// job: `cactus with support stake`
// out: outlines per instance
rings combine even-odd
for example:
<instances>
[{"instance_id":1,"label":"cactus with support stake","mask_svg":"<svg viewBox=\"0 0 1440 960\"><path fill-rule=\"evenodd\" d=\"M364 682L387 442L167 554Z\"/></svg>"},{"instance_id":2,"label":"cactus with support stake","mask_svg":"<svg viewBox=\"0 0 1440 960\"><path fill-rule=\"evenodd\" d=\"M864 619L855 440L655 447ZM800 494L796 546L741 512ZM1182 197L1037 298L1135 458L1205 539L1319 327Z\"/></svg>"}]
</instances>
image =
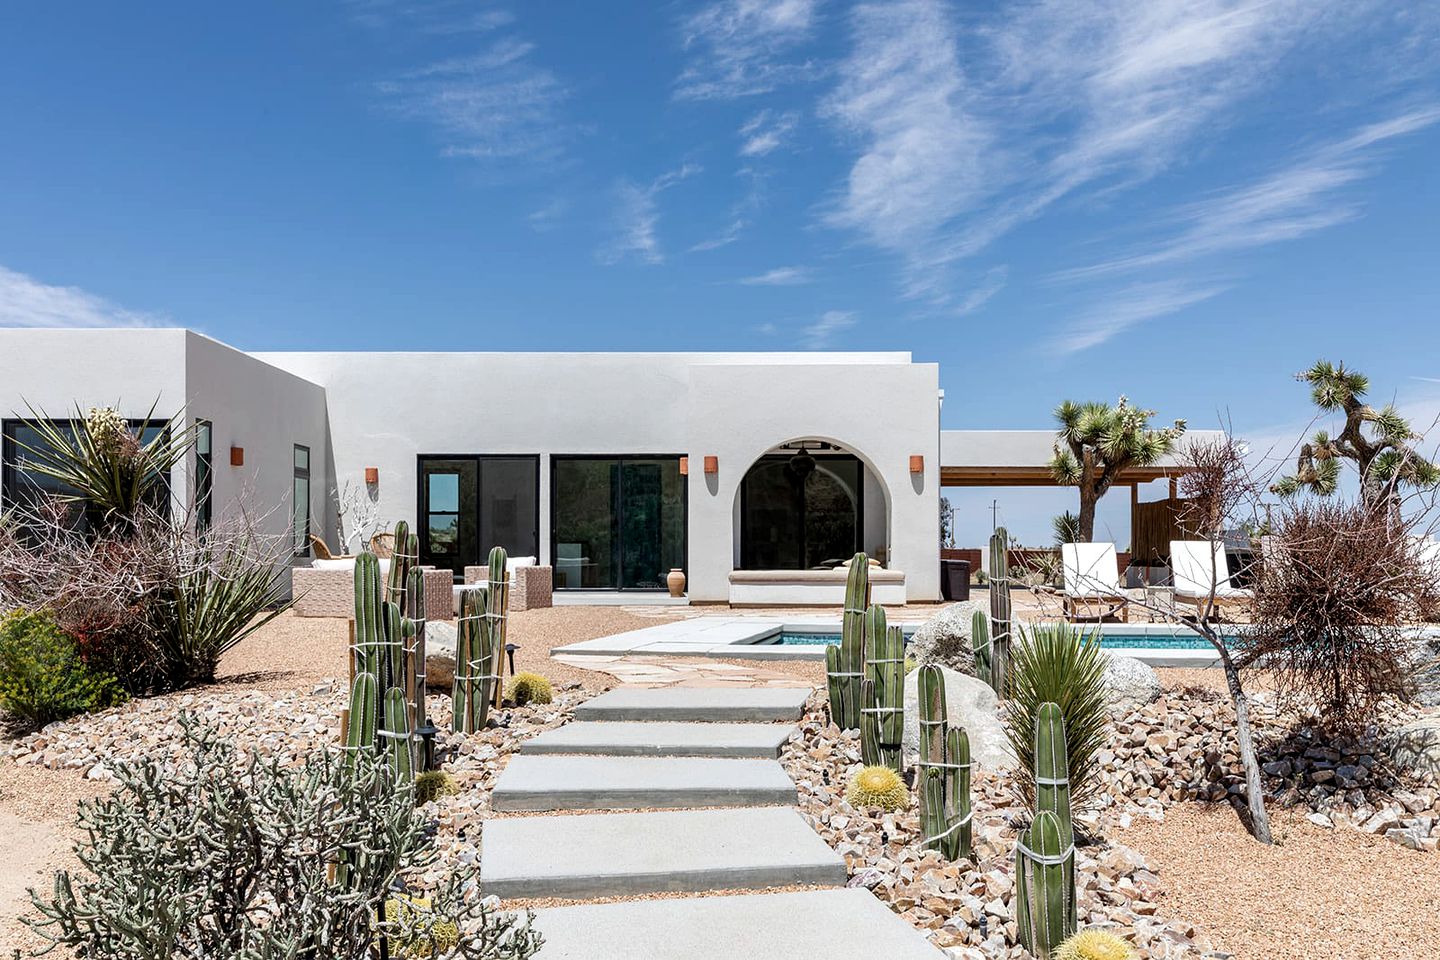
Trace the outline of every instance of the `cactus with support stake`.
<instances>
[{"instance_id":1,"label":"cactus with support stake","mask_svg":"<svg viewBox=\"0 0 1440 960\"><path fill-rule=\"evenodd\" d=\"M1054 815L1059 825L1062 848L1073 848L1074 840L1065 725L1061 708L1053 702L1045 702L1036 713L1033 754L1036 812L1046 811ZM1074 882L1074 858L1065 867L1068 887L1072 892L1069 908L1069 921L1072 931L1077 922L1076 909L1073 896Z\"/></svg>"},{"instance_id":2,"label":"cactus with support stake","mask_svg":"<svg viewBox=\"0 0 1440 960\"><path fill-rule=\"evenodd\" d=\"M989 540L989 581L991 637L989 682L1000 698L1005 699L1008 694L1008 681L1012 635L1012 619L1008 548L1008 533L1004 527L998 527Z\"/></svg>"},{"instance_id":3,"label":"cactus with support stake","mask_svg":"<svg viewBox=\"0 0 1440 960\"><path fill-rule=\"evenodd\" d=\"M981 610L975 610L972 616L972 645L976 676L982 679L988 684L990 680L991 660L991 644L988 614Z\"/></svg>"},{"instance_id":4,"label":"cactus with support stake","mask_svg":"<svg viewBox=\"0 0 1440 960\"><path fill-rule=\"evenodd\" d=\"M867 658L862 689L863 704L861 717L862 755L867 766L884 765L900 773L902 769L904 657L904 633L899 626L887 627L884 609L875 603L866 614L866 648Z\"/></svg>"},{"instance_id":5,"label":"cactus with support stake","mask_svg":"<svg viewBox=\"0 0 1440 960\"><path fill-rule=\"evenodd\" d=\"M842 620L842 638L838 649L827 652L827 690L829 694L831 721L844 730L860 730L865 664L865 619L869 604L870 591L867 556L861 551L852 559L848 574Z\"/></svg>"},{"instance_id":6,"label":"cactus with support stake","mask_svg":"<svg viewBox=\"0 0 1440 960\"><path fill-rule=\"evenodd\" d=\"M921 824L925 848L938 850L949 860L971 857L973 841L970 744L965 729L948 725L943 675L937 666L930 664L920 668L917 680L919 704L919 789L921 804Z\"/></svg>"},{"instance_id":7,"label":"cactus with support stake","mask_svg":"<svg viewBox=\"0 0 1440 960\"><path fill-rule=\"evenodd\" d=\"M355 636L352 651L355 675L368 674L375 680L373 712L377 715L383 710L384 676L385 667L384 656L387 646L385 613L378 559L372 554L366 551L356 558L354 577L355 618Z\"/></svg>"},{"instance_id":8,"label":"cactus with support stake","mask_svg":"<svg viewBox=\"0 0 1440 960\"><path fill-rule=\"evenodd\" d=\"M409 713L403 690L398 687L392 687L386 692L385 707L381 727L378 733L383 743L384 754L393 779L396 784L413 784L414 773L413 740L409 723Z\"/></svg>"},{"instance_id":9,"label":"cactus with support stake","mask_svg":"<svg viewBox=\"0 0 1440 960\"><path fill-rule=\"evenodd\" d=\"M489 653L491 661L489 672L492 676L493 684L491 695L492 706L500 707L504 685L503 681L507 627L509 588L506 551L497 545L491 549L488 559L489 588L487 593L486 624L489 630Z\"/></svg>"},{"instance_id":10,"label":"cactus with support stake","mask_svg":"<svg viewBox=\"0 0 1440 960\"><path fill-rule=\"evenodd\" d=\"M452 729L457 732L475 733L485 729L494 688L498 684L492 669L494 631L488 614L489 586L480 586L462 591L460 619L457 623L457 645L452 697Z\"/></svg>"},{"instance_id":11,"label":"cactus with support stake","mask_svg":"<svg viewBox=\"0 0 1440 960\"><path fill-rule=\"evenodd\" d=\"M1060 945L1075 932L1074 846L1063 842L1060 820L1048 810L1041 810L1036 815L1029 828L1022 832L1016 850L1015 874L1018 936L1021 945L1039 960L1049 960Z\"/></svg>"},{"instance_id":12,"label":"cactus with support stake","mask_svg":"<svg viewBox=\"0 0 1440 960\"><path fill-rule=\"evenodd\" d=\"M410 531L408 523L404 520L397 522L394 532L395 543L391 559L385 599L398 605L403 614L413 617L413 601L407 598L410 571L418 565L418 536ZM423 606L423 591L418 600Z\"/></svg>"},{"instance_id":13,"label":"cactus with support stake","mask_svg":"<svg viewBox=\"0 0 1440 960\"><path fill-rule=\"evenodd\" d=\"M411 600L411 615L404 621L409 625L405 632L405 689L410 708L411 729L416 731L427 725L426 704L426 624L424 594L424 572L415 567L410 572L407 583L406 596Z\"/></svg>"},{"instance_id":14,"label":"cactus with support stake","mask_svg":"<svg viewBox=\"0 0 1440 960\"><path fill-rule=\"evenodd\" d=\"M361 748L373 745L376 739L377 723L376 705L377 701L375 677L368 673L360 673L355 676L352 686L348 715L349 721L347 726L345 747L350 765L355 763L355 755Z\"/></svg>"}]
</instances>

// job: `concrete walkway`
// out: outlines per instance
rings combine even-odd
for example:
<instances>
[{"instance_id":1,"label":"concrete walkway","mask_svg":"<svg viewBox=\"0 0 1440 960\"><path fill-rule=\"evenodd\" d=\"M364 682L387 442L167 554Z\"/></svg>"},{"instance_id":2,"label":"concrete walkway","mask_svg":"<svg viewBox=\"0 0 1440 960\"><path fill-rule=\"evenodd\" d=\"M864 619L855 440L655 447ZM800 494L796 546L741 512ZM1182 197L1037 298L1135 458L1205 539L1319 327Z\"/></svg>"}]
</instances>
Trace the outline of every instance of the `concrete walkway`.
<instances>
[{"instance_id":1,"label":"concrete walkway","mask_svg":"<svg viewBox=\"0 0 1440 960\"><path fill-rule=\"evenodd\" d=\"M546 909L537 912L535 926L547 939L538 960L809 960L816 957L944 960L922 935L864 890L845 889L847 866L794 809L797 791L776 757L802 713L808 689L730 686L719 688L619 688L581 705L576 722L536 738L503 771L491 795L494 810L592 810L574 815L492 818L482 827L481 892L507 898L591 899L800 886L833 887L806 892L655 899Z\"/></svg>"}]
</instances>

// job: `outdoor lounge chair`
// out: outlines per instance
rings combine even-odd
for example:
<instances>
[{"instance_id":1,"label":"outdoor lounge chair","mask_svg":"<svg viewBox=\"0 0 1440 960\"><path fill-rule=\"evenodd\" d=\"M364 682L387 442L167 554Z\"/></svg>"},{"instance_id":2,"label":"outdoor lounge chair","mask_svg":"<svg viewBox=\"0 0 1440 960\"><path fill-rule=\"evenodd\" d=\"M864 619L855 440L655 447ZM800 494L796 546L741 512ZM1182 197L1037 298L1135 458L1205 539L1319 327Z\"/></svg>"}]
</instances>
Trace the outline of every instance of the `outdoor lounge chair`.
<instances>
[{"instance_id":1,"label":"outdoor lounge chair","mask_svg":"<svg viewBox=\"0 0 1440 960\"><path fill-rule=\"evenodd\" d=\"M1234 586L1230 581L1225 549L1222 543L1206 541L1170 541L1173 580L1176 601L1194 605L1198 610L1202 610L1213 601L1213 612L1222 613L1226 607L1245 603L1253 597L1252 591Z\"/></svg>"},{"instance_id":2,"label":"outdoor lounge chair","mask_svg":"<svg viewBox=\"0 0 1440 960\"><path fill-rule=\"evenodd\" d=\"M1064 584L1062 598L1063 613L1066 619L1073 621L1081 617L1095 617L1098 621L1117 614L1123 622L1128 622L1128 598L1120 583L1116 550L1113 543L1067 543L1061 545L1061 552Z\"/></svg>"}]
</instances>

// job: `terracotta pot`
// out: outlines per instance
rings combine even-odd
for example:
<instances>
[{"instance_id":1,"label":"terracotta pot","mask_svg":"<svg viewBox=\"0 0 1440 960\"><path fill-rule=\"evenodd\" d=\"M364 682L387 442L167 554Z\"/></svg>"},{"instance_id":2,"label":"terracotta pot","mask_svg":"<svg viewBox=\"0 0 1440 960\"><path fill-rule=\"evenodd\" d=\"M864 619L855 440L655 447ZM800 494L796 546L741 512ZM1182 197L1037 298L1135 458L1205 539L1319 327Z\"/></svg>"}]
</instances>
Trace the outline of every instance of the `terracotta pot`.
<instances>
[{"instance_id":1,"label":"terracotta pot","mask_svg":"<svg viewBox=\"0 0 1440 960\"><path fill-rule=\"evenodd\" d=\"M683 597L686 584L686 576L682 569L678 568L672 568L667 575L666 581L671 597Z\"/></svg>"}]
</instances>

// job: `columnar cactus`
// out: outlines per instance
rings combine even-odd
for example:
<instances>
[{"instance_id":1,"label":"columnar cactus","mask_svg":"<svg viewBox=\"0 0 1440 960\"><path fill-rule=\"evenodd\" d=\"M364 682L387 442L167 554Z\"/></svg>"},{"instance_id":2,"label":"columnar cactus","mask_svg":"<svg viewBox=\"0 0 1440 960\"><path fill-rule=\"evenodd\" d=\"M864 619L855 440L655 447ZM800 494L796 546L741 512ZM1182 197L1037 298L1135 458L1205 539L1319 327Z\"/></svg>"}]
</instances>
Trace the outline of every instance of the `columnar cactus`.
<instances>
[{"instance_id":1,"label":"columnar cactus","mask_svg":"<svg viewBox=\"0 0 1440 960\"><path fill-rule=\"evenodd\" d=\"M485 586L462 591L460 617L457 623L457 642L452 699L452 729L457 732L474 733L484 729L496 679L493 675L492 639L493 633L487 613L489 587Z\"/></svg>"},{"instance_id":2,"label":"columnar cactus","mask_svg":"<svg viewBox=\"0 0 1440 960\"><path fill-rule=\"evenodd\" d=\"M412 616L412 602L406 597L410 571L418 564L418 537L410 531L408 523L404 520L397 522L394 532L395 543L392 555L387 585L386 599L397 604L404 615ZM418 600L423 604L423 591Z\"/></svg>"},{"instance_id":3,"label":"columnar cactus","mask_svg":"<svg viewBox=\"0 0 1440 960\"><path fill-rule=\"evenodd\" d=\"M379 733L392 777L396 783L413 783L414 773L414 746L408 708L403 690L398 687L391 687L386 693L385 708Z\"/></svg>"},{"instance_id":4,"label":"columnar cactus","mask_svg":"<svg viewBox=\"0 0 1440 960\"><path fill-rule=\"evenodd\" d=\"M1036 814L1029 828L1023 832L1017 845L1015 872L1018 935L1021 945L1039 960L1049 960L1052 954L1075 930L1074 847L1063 842L1060 820L1046 809Z\"/></svg>"},{"instance_id":5,"label":"columnar cactus","mask_svg":"<svg viewBox=\"0 0 1440 960\"><path fill-rule=\"evenodd\" d=\"M1036 713L1033 774L1036 785L1036 812L1031 827L1022 834L1016 853L1017 918L1022 945L1043 960L1077 928L1073 824L1071 817L1064 720L1059 705L1047 702Z\"/></svg>"},{"instance_id":6,"label":"columnar cactus","mask_svg":"<svg viewBox=\"0 0 1440 960\"><path fill-rule=\"evenodd\" d=\"M376 737L377 723L376 705L377 701L375 677L369 673L359 673L354 677L349 706L345 745L351 765L355 764L355 756L362 746L373 745Z\"/></svg>"},{"instance_id":7,"label":"columnar cactus","mask_svg":"<svg viewBox=\"0 0 1440 960\"><path fill-rule=\"evenodd\" d=\"M493 706L500 707L503 686L509 593L506 550L496 545L490 552L488 559L489 588L487 592L486 621L489 633L491 667L488 672L492 675L493 685L491 696Z\"/></svg>"},{"instance_id":8,"label":"columnar cactus","mask_svg":"<svg viewBox=\"0 0 1440 960\"><path fill-rule=\"evenodd\" d=\"M989 683L991 665L991 645L988 614L981 610L975 610L972 616L972 643L975 666L975 675Z\"/></svg>"},{"instance_id":9,"label":"columnar cactus","mask_svg":"<svg viewBox=\"0 0 1440 960\"><path fill-rule=\"evenodd\" d=\"M881 765L889 767L898 773L902 771L902 749L904 718L904 633L899 626L887 627L883 608L879 604L870 606L866 616L866 666L862 689L863 704L861 717L862 755L867 766Z\"/></svg>"},{"instance_id":10,"label":"columnar cactus","mask_svg":"<svg viewBox=\"0 0 1440 960\"><path fill-rule=\"evenodd\" d=\"M943 675L937 666L930 664L921 667L917 678L919 707L919 750L921 821L925 848L939 850L948 860L971 856L973 840L970 767L971 761L968 734L961 728L948 726Z\"/></svg>"},{"instance_id":11,"label":"columnar cactus","mask_svg":"<svg viewBox=\"0 0 1440 960\"><path fill-rule=\"evenodd\" d=\"M424 572L415 567L410 572L407 582L406 594L411 606L411 616L406 619L411 628L406 632L404 653L407 665L405 680L406 698L410 705L410 717L411 729L416 731L427 725L426 704L426 624L424 594Z\"/></svg>"},{"instance_id":12,"label":"columnar cactus","mask_svg":"<svg viewBox=\"0 0 1440 960\"><path fill-rule=\"evenodd\" d=\"M357 556L354 573L355 629L354 646L352 651L355 675L368 674L375 679L374 712L377 716L383 708L383 694L385 687L386 614L384 607L378 560L372 553L365 552Z\"/></svg>"},{"instance_id":13,"label":"columnar cactus","mask_svg":"<svg viewBox=\"0 0 1440 960\"><path fill-rule=\"evenodd\" d=\"M400 604L384 599L378 560L369 551L357 557L355 569L355 639L352 651L356 676L352 691L347 746L373 745L386 757L396 782L409 782L413 776L415 757L408 692L414 689L415 664L406 654L417 628L413 622L402 616ZM403 589L393 595L403 596Z\"/></svg>"},{"instance_id":14,"label":"columnar cactus","mask_svg":"<svg viewBox=\"0 0 1440 960\"><path fill-rule=\"evenodd\" d=\"M838 648L830 648L826 650L827 682L832 722L844 730L860 730L865 658L865 617L869 605L870 591L867 556L861 551L852 559L848 574L843 613L841 643Z\"/></svg>"},{"instance_id":15,"label":"columnar cactus","mask_svg":"<svg viewBox=\"0 0 1440 960\"><path fill-rule=\"evenodd\" d=\"M1004 527L998 527L989 541L989 588L991 615L991 627L990 684L1002 699L1008 695L1008 678L1012 629L1008 545L1008 533Z\"/></svg>"}]
</instances>

